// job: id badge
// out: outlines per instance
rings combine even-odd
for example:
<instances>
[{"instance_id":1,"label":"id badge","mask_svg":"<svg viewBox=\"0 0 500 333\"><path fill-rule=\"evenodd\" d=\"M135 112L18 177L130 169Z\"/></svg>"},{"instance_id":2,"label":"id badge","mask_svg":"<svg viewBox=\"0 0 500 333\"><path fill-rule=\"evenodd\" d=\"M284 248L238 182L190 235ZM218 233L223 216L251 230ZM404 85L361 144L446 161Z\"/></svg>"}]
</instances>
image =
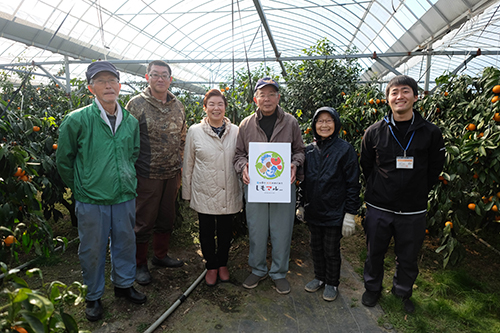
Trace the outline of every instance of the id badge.
<instances>
[{"instance_id":1,"label":"id badge","mask_svg":"<svg viewBox=\"0 0 500 333\"><path fill-rule=\"evenodd\" d=\"M396 158L396 168L399 169L413 169L413 165L414 161L413 157L403 156L399 156L397 157Z\"/></svg>"}]
</instances>

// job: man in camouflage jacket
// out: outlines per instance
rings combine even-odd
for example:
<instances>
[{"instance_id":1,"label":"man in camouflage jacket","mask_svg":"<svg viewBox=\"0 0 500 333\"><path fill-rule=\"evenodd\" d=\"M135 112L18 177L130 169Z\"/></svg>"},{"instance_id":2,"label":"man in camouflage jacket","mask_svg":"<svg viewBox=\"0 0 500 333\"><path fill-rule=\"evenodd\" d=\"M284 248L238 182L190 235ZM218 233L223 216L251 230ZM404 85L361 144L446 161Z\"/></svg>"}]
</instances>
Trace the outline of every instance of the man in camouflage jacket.
<instances>
[{"instance_id":1,"label":"man in camouflage jacket","mask_svg":"<svg viewBox=\"0 0 500 333\"><path fill-rule=\"evenodd\" d=\"M136 224L135 229L137 250L136 254L137 268L136 280L139 284L146 285L150 283L152 279L147 264L147 258L149 242L152 234L154 255L151 264L166 267L181 267L184 263L167 255L171 235L175 218L175 203L181 180L181 170L186 134L186 127L184 107L180 101L168 90L172 80L170 67L166 62L157 60L152 62L148 65L146 77L149 85L144 91L130 100L125 108L139 121L140 133L140 152L136 167L138 181L136 207Z\"/></svg>"}]
</instances>

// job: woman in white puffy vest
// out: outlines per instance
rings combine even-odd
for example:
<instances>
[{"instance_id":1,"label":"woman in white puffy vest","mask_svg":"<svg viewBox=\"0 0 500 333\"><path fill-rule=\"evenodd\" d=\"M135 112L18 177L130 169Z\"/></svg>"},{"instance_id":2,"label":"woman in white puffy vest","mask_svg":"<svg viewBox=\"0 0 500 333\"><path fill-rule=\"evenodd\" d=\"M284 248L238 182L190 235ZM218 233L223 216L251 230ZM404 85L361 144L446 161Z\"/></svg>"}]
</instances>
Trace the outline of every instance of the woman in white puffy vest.
<instances>
[{"instance_id":1,"label":"woman in white puffy vest","mask_svg":"<svg viewBox=\"0 0 500 333\"><path fill-rule=\"evenodd\" d=\"M232 222L235 214L242 209L242 195L241 184L232 163L235 151L238 128L225 115L225 109L228 103L225 97L218 89L212 89L206 93L203 102L203 108L207 115L200 123L190 127L187 135L183 165L182 180L182 198L190 201L190 207L198 212L201 249L206 262L207 273L205 277L207 285L212 286L216 284L218 279L222 282L227 282L229 278L229 272L227 266L228 254L232 237Z\"/></svg>"}]
</instances>

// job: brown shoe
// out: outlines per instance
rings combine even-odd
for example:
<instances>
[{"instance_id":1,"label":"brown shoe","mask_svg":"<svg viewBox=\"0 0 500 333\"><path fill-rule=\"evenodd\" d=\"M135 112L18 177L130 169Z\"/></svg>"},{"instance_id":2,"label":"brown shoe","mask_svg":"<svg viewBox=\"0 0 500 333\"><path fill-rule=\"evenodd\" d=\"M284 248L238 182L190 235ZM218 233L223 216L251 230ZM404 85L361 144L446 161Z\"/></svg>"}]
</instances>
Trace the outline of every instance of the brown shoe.
<instances>
[{"instance_id":1,"label":"brown shoe","mask_svg":"<svg viewBox=\"0 0 500 333\"><path fill-rule=\"evenodd\" d=\"M212 269L208 270L205 276L206 284L209 286L215 286L217 281L217 274L218 270L216 269Z\"/></svg>"},{"instance_id":2,"label":"brown shoe","mask_svg":"<svg viewBox=\"0 0 500 333\"><path fill-rule=\"evenodd\" d=\"M223 267L219 267L218 271L219 277L221 282L228 282L230 278L229 273L227 266L221 266Z\"/></svg>"}]
</instances>

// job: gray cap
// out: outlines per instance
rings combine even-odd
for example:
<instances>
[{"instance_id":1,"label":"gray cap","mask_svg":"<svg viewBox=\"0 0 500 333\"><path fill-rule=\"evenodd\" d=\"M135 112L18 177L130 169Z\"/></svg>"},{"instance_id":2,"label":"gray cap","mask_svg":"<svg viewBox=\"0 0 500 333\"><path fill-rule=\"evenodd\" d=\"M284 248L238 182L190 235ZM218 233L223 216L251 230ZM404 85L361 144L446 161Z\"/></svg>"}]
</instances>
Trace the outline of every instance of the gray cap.
<instances>
[{"instance_id":1,"label":"gray cap","mask_svg":"<svg viewBox=\"0 0 500 333\"><path fill-rule=\"evenodd\" d=\"M86 76L88 84L90 84L90 80L97 74L101 72L106 71L111 73L117 77L119 79L121 78L120 77L119 73L116 68L113 64L107 61L98 61L91 63L88 67L86 72Z\"/></svg>"}]
</instances>

